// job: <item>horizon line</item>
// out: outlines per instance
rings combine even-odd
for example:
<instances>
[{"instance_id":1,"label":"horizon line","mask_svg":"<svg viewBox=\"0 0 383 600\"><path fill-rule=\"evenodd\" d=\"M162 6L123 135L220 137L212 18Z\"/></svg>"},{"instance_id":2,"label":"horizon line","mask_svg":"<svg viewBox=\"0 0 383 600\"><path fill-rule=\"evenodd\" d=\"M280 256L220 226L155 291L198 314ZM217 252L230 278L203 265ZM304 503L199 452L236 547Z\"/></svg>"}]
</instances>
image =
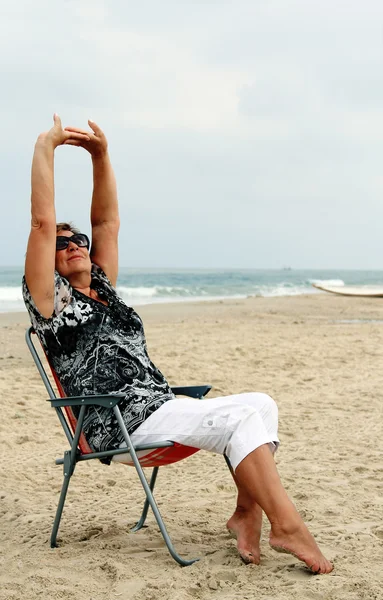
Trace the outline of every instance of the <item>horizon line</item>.
<instances>
[{"instance_id":1,"label":"horizon line","mask_svg":"<svg viewBox=\"0 0 383 600\"><path fill-rule=\"evenodd\" d=\"M383 271L383 268L360 267L356 268L346 267L293 267L289 266L273 267L255 267L233 266L191 266L193 267L185 266L124 266L120 265L118 269L145 270L189 271L201 270L206 271L214 270L215 271L233 270L250 271L283 271L287 272L300 271L378 271ZM12 269L25 270L23 265L0 265L0 269Z\"/></svg>"}]
</instances>

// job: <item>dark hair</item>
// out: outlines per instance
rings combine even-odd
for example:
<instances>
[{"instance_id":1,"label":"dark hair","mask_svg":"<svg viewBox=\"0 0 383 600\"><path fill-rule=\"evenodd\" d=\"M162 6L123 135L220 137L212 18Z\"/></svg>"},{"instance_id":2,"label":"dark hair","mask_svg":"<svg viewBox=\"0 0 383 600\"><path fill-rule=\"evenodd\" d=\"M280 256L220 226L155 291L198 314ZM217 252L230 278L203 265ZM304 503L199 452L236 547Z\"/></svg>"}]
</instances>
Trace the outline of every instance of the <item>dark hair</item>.
<instances>
[{"instance_id":1,"label":"dark hair","mask_svg":"<svg viewBox=\"0 0 383 600\"><path fill-rule=\"evenodd\" d=\"M80 233L80 230L73 225L72 223L61 222L56 224L56 234L60 232L61 231L69 231L73 233L74 234Z\"/></svg>"}]
</instances>

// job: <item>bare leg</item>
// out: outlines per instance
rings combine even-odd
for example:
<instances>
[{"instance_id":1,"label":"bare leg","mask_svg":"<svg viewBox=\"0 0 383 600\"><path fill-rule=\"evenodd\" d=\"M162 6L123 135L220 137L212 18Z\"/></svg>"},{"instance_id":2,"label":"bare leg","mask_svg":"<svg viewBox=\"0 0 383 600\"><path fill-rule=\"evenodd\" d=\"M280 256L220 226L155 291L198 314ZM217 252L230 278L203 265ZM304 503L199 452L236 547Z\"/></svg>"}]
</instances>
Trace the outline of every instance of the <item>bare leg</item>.
<instances>
[{"instance_id":1,"label":"bare leg","mask_svg":"<svg viewBox=\"0 0 383 600\"><path fill-rule=\"evenodd\" d=\"M232 517L227 521L227 528L232 535L236 537L237 541L237 549L243 561L247 564L252 563L259 564L260 560L260 542L262 522L262 509L247 492L238 480L233 470L230 470L238 490L237 505Z\"/></svg>"},{"instance_id":2,"label":"bare leg","mask_svg":"<svg viewBox=\"0 0 383 600\"><path fill-rule=\"evenodd\" d=\"M332 564L324 557L316 543L287 494L281 483L272 454L266 443L250 453L238 466L234 473L239 485L246 493L249 499L260 506L265 512L271 524L270 541L271 547L279 551L291 553L306 564L314 573L330 573L333 568Z\"/></svg>"}]
</instances>

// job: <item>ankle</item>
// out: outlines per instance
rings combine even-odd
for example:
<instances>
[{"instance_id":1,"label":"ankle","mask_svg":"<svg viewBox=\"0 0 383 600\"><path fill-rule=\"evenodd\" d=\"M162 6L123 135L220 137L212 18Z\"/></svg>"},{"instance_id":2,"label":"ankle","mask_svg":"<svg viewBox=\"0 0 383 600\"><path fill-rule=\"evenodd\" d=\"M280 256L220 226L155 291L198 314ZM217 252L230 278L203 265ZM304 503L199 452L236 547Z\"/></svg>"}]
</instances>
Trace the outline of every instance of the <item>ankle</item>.
<instances>
[{"instance_id":1,"label":"ankle","mask_svg":"<svg viewBox=\"0 0 383 600\"><path fill-rule=\"evenodd\" d=\"M301 529L306 527L303 521L297 512L296 516L290 516L286 518L278 519L274 519L270 520L271 528L271 535L278 536L289 536L297 534Z\"/></svg>"},{"instance_id":2,"label":"ankle","mask_svg":"<svg viewBox=\"0 0 383 600\"><path fill-rule=\"evenodd\" d=\"M248 506L241 504L242 505L237 504L236 509L235 507L234 515L241 517L246 515L250 513L248 512L251 512L251 507L250 505Z\"/></svg>"}]
</instances>

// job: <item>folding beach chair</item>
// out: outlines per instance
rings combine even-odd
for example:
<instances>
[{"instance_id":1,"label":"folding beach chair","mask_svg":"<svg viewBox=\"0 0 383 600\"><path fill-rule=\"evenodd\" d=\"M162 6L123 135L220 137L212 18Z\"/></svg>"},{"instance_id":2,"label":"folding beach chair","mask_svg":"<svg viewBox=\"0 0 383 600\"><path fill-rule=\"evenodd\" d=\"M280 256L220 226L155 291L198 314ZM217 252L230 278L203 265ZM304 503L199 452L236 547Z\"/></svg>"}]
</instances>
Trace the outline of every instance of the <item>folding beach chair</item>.
<instances>
[{"instance_id":1,"label":"folding beach chair","mask_svg":"<svg viewBox=\"0 0 383 600\"><path fill-rule=\"evenodd\" d=\"M153 493L159 467L181 460L195 453L198 449L178 444L170 441L133 446L127 430L122 418L118 403L124 395L120 394L66 397L61 385L55 373L51 367L52 374L56 384L59 396L57 397L41 361L32 337L34 331L32 327L26 331L26 342L48 393L51 406L55 409L70 446L70 450L65 450L63 458L56 459L56 464L63 464L64 477L57 509L53 525L50 542L52 548L57 547L56 539L70 481L78 462L94 459L104 460L108 461L116 455L129 453L131 460L127 464L134 466L146 494L146 498L141 517L131 531L137 531L143 527L146 519L149 507L151 507L171 556L182 566L190 565L199 559L185 560L178 555L173 546L154 498ZM86 441L82 428L86 407L92 405L110 408L114 413L126 443L126 448L100 452L93 452ZM202 399L211 389L210 384L201 386L179 387L172 387L173 394ZM148 484L142 467L154 467ZM146 450L153 450L139 459L137 453ZM77 419L71 407L81 407Z\"/></svg>"}]
</instances>

